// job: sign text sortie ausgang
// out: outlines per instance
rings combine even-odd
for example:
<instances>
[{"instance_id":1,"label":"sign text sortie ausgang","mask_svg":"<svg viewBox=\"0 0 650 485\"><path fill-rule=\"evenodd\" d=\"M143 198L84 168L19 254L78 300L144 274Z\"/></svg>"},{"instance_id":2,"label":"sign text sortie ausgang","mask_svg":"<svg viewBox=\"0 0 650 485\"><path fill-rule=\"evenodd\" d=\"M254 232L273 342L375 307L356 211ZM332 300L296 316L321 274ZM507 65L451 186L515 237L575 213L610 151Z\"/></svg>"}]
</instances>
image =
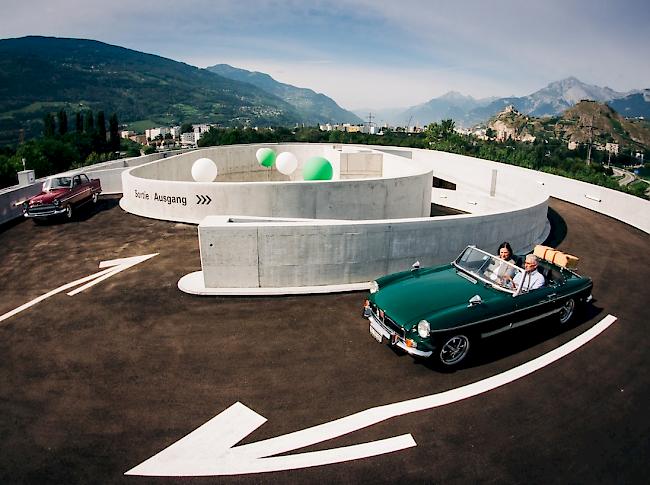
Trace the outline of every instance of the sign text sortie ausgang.
<instances>
[{"instance_id":1,"label":"sign text sortie ausgang","mask_svg":"<svg viewBox=\"0 0 650 485\"><path fill-rule=\"evenodd\" d=\"M135 188L135 197L140 199L147 200L153 200L153 201L165 203L169 205L174 204L178 204L183 206L187 206L187 197L175 196L173 195L159 194L155 191L152 199L149 193L145 191L139 191Z\"/></svg>"}]
</instances>

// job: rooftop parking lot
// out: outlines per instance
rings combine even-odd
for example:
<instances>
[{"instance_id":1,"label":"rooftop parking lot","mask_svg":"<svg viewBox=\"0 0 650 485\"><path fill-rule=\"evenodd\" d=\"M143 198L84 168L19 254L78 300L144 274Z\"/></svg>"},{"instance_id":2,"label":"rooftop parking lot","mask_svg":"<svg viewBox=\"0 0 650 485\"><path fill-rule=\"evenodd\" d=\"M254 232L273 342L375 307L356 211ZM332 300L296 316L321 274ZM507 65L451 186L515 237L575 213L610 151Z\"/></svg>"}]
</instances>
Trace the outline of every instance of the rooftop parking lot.
<instances>
[{"instance_id":1,"label":"rooftop parking lot","mask_svg":"<svg viewBox=\"0 0 650 485\"><path fill-rule=\"evenodd\" d=\"M71 297L62 291L0 322L0 480L4 483L160 483L189 480L127 476L123 474L239 401L268 420L242 442L251 443L345 417L366 409L452 389L495 375L542 355L577 336L611 313L619 320L587 345L542 370L491 392L439 408L408 414L290 453L330 449L411 433L418 446L388 454L323 466L261 474L189 479L193 483L311 483L322 481L337 483L425 482L642 483L650 454L650 385L646 303L649 296L644 256L650 246L648 235L605 216L553 199L549 215L553 228L548 243L581 258L579 272L593 278L595 303L566 330L545 319L531 328L492 338L491 346L481 346L465 368L448 374L380 345L369 335L367 321L360 317L365 293L279 297L199 297L180 292L175 285L181 276L200 269L197 227L148 219L122 212L115 199L103 198L96 209L81 210L73 222L36 225L27 220L0 227L0 316L60 286L100 271L100 261L159 253Z\"/></svg>"}]
</instances>

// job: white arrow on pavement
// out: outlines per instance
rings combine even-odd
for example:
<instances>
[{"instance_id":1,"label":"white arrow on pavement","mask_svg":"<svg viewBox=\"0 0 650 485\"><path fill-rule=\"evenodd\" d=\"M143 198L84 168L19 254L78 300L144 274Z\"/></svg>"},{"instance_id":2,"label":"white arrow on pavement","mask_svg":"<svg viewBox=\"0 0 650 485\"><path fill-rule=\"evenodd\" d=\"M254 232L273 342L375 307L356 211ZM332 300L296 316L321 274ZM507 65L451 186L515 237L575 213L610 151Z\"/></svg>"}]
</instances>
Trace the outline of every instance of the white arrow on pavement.
<instances>
[{"instance_id":1,"label":"white arrow on pavement","mask_svg":"<svg viewBox=\"0 0 650 485\"><path fill-rule=\"evenodd\" d=\"M0 316L0 322L1 322L42 301L54 295L79 285L81 286L67 293L69 296L73 296L110 277L157 255L157 253L147 255L123 258L100 262L99 268L106 268L106 269L64 285L48 292Z\"/></svg>"},{"instance_id":2,"label":"white arrow on pavement","mask_svg":"<svg viewBox=\"0 0 650 485\"><path fill-rule=\"evenodd\" d=\"M226 475L267 472L310 467L368 457L416 446L413 437L409 434L352 446L280 456L275 455L299 449L353 432L397 416L442 406L487 392L528 375L558 360L579 348L597 336L616 321L616 317L609 315L591 328L567 343L533 360L505 372L465 386L440 393L369 409L329 422L299 431L244 445L234 446L265 422L265 418L238 402L172 445L125 473L127 475L158 476L193 476Z\"/></svg>"}]
</instances>

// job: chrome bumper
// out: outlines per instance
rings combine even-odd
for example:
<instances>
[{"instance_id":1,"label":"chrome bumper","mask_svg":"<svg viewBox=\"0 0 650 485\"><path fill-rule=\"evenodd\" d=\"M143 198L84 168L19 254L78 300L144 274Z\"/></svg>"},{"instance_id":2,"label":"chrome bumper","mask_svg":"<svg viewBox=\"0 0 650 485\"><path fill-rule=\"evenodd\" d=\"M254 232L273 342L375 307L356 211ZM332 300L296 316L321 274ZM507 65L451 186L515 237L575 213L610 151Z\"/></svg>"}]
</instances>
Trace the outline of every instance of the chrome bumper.
<instances>
[{"instance_id":1,"label":"chrome bumper","mask_svg":"<svg viewBox=\"0 0 650 485\"><path fill-rule=\"evenodd\" d=\"M408 347L401 336L397 335L392 329L388 328L372 314L368 318L370 327L388 340L391 344L396 346L410 354L421 357L430 357L433 352L431 351L423 351L416 348Z\"/></svg>"},{"instance_id":2,"label":"chrome bumper","mask_svg":"<svg viewBox=\"0 0 650 485\"><path fill-rule=\"evenodd\" d=\"M60 215L66 212L66 208L57 208L59 209L54 209L42 212L34 213L30 214L29 212L24 212L24 217L29 218L49 217L51 216Z\"/></svg>"}]
</instances>

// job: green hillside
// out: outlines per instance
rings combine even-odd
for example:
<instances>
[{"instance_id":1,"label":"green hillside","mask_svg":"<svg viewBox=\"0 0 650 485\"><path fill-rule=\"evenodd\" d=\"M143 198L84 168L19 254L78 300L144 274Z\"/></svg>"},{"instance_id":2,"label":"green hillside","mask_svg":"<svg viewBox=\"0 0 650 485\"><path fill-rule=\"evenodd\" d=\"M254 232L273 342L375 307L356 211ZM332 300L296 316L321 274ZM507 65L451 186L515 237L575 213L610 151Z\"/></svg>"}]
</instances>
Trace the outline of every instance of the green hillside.
<instances>
[{"instance_id":1,"label":"green hillside","mask_svg":"<svg viewBox=\"0 0 650 485\"><path fill-rule=\"evenodd\" d=\"M43 37L25 37L0 40L0 144L18 142L22 128L26 139L41 133L43 114L65 108L69 113L90 108L95 111L116 112L120 120L125 122L149 119L162 124L179 124L185 121L220 123L226 125L240 125L249 124L262 126L297 123L303 121L295 108L279 98L252 85L223 77L211 72L168 59L90 40Z\"/></svg>"},{"instance_id":2,"label":"green hillside","mask_svg":"<svg viewBox=\"0 0 650 485\"><path fill-rule=\"evenodd\" d=\"M364 123L361 119L355 114L340 107L335 101L323 94L317 93L310 89L297 87L277 81L267 74L236 68L226 64L213 65L205 69L231 79L249 83L258 87L269 93L279 97L294 107L302 117L304 122L312 125L320 123Z\"/></svg>"}]
</instances>

